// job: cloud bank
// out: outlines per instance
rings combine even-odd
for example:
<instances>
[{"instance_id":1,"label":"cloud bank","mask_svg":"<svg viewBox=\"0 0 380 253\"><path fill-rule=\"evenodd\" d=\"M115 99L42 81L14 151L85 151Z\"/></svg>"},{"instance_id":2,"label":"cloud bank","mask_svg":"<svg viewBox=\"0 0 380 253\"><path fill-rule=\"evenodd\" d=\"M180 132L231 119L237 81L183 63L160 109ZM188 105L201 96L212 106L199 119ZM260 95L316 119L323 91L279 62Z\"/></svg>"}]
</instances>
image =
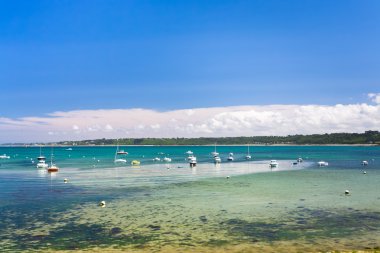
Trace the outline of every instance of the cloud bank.
<instances>
[{"instance_id":1,"label":"cloud bank","mask_svg":"<svg viewBox=\"0 0 380 253\"><path fill-rule=\"evenodd\" d=\"M11 142L39 142L92 139L100 138L169 137L191 137L246 136L273 135L306 134L344 132L363 132L367 130L379 130L380 122L380 94L367 95L376 104L355 104L343 105L339 104L330 106L318 105L283 105L245 106L202 108L166 111L162 112L148 109L120 109L98 110L79 110L63 112L56 112L49 114L45 117L27 117L15 119L7 118L0 118L0 143Z\"/></svg>"}]
</instances>

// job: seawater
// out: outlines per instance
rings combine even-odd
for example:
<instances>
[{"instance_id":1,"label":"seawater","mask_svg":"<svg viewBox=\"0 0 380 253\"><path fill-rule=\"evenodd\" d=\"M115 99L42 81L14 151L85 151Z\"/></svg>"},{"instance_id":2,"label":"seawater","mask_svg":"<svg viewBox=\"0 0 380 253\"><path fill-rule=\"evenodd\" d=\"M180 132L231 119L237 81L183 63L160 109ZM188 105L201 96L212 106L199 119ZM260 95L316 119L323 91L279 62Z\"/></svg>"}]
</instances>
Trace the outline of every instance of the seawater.
<instances>
[{"instance_id":1,"label":"seawater","mask_svg":"<svg viewBox=\"0 0 380 253\"><path fill-rule=\"evenodd\" d=\"M222 160L220 165L213 164L211 154L215 146L181 146L123 147L129 154L125 165L114 165L115 147L74 147L70 152L64 147L42 147L41 151L49 162L52 152L54 161L60 168L59 172L50 174L35 167L40 151L40 147L0 147L0 154L8 154L11 159L0 159L0 252L83 250L93 251L186 252L313 252L337 250L378 250L380 246L380 147L344 146L250 146L252 161L245 161L247 146L217 146ZM196 168L190 168L185 153L189 150L193 151L198 161ZM154 162L154 157L171 157L172 163ZM274 158L280 163L278 168L270 169L268 162ZM321 160L329 162L329 166L320 168L316 163ZM226 162L229 152L234 153L235 162ZM132 160L142 161L139 167L129 165ZM301 156L305 161L297 165L292 164ZM97 204L101 201L106 201L106 207L102 208ZM369 161L368 167L360 165L363 160ZM349 190L350 194L346 195L344 190Z\"/></svg>"}]
</instances>

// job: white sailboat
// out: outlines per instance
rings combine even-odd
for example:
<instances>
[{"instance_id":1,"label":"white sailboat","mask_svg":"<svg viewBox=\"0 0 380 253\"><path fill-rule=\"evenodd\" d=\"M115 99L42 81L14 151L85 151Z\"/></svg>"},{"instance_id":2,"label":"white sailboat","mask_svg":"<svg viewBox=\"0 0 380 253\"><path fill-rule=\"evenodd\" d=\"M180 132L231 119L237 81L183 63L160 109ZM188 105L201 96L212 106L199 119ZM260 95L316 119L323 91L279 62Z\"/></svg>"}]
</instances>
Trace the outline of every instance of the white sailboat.
<instances>
[{"instance_id":1,"label":"white sailboat","mask_svg":"<svg viewBox=\"0 0 380 253\"><path fill-rule=\"evenodd\" d=\"M215 156L214 158L214 162L217 163L221 163L221 158L219 156Z\"/></svg>"},{"instance_id":2,"label":"white sailboat","mask_svg":"<svg viewBox=\"0 0 380 253\"><path fill-rule=\"evenodd\" d=\"M233 161L234 160L233 153L229 153L229 157L228 155L227 161Z\"/></svg>"},{"instance_id":3,"label":"white sailboat","mask_svg":"<svg viewBox=\"0 0 380 253\"><path fill-rule=\"evenodd\" d=\"M215 142L214 152L212 152L210 153L214 156L212 157L215 157L219 156L219 154L216 150L216 144Z\"/></svg>"},{"instance_id":4,"label":"white sailboat","mask_svg":"<svg viewBox=\"0 0 380 253\"><path fill-rule=\"evenodd\" d=\"M250 160L252 157L251 158L249 147L250 147L248 144L248 149L247 154L245 158L246 160Z\"/></svg>"},{"instance_id":5,"label":"white sailboat","mask_svg":"<svg viewBox=\"0 0 380 253\"><path fill-rule=\"evenodd\" d=\"M190 167L195 167L197 163L197 158L195 156L191 156L189 160Z\"/></svg>"},{"instance_id":6,"label":"white sailboat","mask_svg":"<svg viewBox=\"0 0 380 253\"><path fill-rule=\"evenodd\" d=\"M219 154L216 149L216 144L215 142L214 151L215 152L211 152L212 157L213 155L214 163L218 164L216 163L221 163L221 157L220 159Z\"/></svg>"},{"instance_id":7,"label":"white sailboat","mask_svg":"<svg viewBox=\"0 0 380 253\"><path fill-rule=\"evenodd\" d=\"M51 158L50 165L47 169L47 172L51 173L52 172L58 172L59 168L53 163L53 155L54 157L53 150L53 146L51 149Z\"/></svg>"},{"instance_id":8,"label":"white sailboat","mask_svg":"<svg viewBox=\"0 0 380 253\"><path fill-rule=\"evenodd\" d=\"M129 154L123 150L119 150L119 145L117 142L117 147L115 152L114 163L125 163L128 161L125 159L125 155Z\"/></svg>"},{"instance_id":9,"label":"white sailboat","mask_svg":"<svg viewBox=\"0 0 380 253\"><path fill-rule=\"evenodd\" d=\"M317 163L319 167L325 167L329 165L328 162L322 161L320 161Z\"/></svg>"}]
</instances>

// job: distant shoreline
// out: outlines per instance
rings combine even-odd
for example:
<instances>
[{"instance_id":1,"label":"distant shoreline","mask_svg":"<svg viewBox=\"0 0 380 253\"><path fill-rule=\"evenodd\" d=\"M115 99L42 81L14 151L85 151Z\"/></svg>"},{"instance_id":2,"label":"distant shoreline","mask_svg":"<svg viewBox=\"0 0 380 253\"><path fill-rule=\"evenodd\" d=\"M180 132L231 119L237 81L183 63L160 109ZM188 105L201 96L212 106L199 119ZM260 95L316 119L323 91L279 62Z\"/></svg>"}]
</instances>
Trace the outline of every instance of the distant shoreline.
<instances>
[{"instance_id":1,"label":"distant shoreline","mask_svg":"<svg viewBox=\"0 0 380 253\"><path fill-rule=\"evenodd\" d=\"M49 142L14 142L2 143L2 146L27 146L44 145L67 146L114 146L118 144L121 146L211 146L215 145L222 146L244 146L248 145L259 146L373 146L380 145L380 132L378 131L369 130L362 133L340 133L300 135L276 136L248 136L226 137L197 137L187 138L183 137L165 138L153 138L149 137L141 138L128 138L108 139L104 138L100 139L72 140Z\"/></svg>"},{"instance_id":2,"label":"distant shoreline","mask_svg":"<svg viewBox=\"0 0 380 253\"><path fill-rule=\"evenodd\" d=\"M248 145L252 147L259 146L261 147L266 146L284 147L291 146L327 146L325 147L332 146L330 147L338 146L336 147L343 146L360 146L365 147L380 146L379 144L221 144L217 147L230 146L248 146ZM73 145L53 144L31 144L33 145L28 144L22 145L23 144L13 145L8 145L0 144L0 147L26 147L24 148L31 147L73 147L116 147L117 145ZM137 145L118 145L125 147L194 147L199 146L210 147L214 147L214 144L198 145L145 145L141 145L135 144Z\"/></svg>"}]
</instances>

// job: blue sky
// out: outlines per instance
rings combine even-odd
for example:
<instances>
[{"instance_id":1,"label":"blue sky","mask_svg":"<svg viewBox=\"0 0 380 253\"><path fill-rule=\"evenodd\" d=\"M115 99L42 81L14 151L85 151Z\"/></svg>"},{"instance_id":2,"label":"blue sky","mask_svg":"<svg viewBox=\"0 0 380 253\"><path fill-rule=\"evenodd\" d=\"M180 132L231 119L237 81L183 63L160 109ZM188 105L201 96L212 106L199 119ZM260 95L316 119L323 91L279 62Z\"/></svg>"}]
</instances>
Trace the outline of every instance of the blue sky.
<instances>
[{"instance_id":1,"label":"blue sky","mask_svg":"<svg viewBox=\"0 0 380 253\"><path fill-rule=\"evenodd\" d=\"M59 111L144 108L163 112L184 109L249 105L260 106L279 104L296 105L325 105L369 103L368 94L373 92L377 96L380 85L380 0L301 0L297 1L269 0L225 1L221 0L178 1L70 0L50 0L40 1L18 0L10 1L0 0L0 118L15 120L25 117L41 117Z\"/></svg>"}]
</instances>

